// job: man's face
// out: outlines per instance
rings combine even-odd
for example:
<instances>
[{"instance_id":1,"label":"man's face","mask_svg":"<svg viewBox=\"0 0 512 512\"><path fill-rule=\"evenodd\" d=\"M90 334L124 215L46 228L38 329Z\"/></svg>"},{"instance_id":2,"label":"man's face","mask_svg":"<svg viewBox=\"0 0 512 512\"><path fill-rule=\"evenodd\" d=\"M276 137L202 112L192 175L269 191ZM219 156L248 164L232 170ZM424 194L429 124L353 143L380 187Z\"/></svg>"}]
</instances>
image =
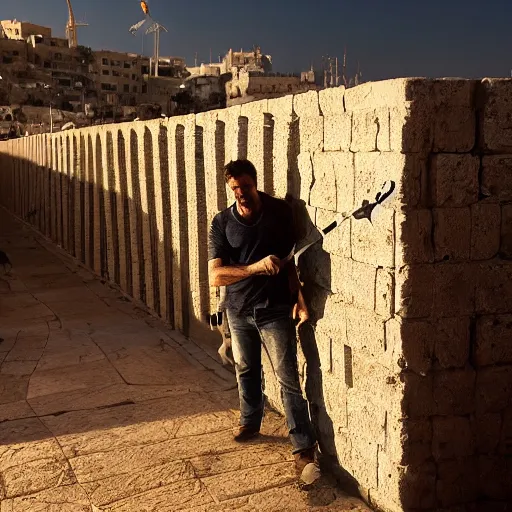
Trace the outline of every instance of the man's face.
<instances>
[{"instance_id":1,"label":"man's face","mask_svg":"<svg viewBox=\"0 0 512 512\"><path fill-rule=\"evenodd\" d=\"M229 178L228 185L234 193L236 200L241 207L251 209L255 207L258 203L258 194L256 185L253 179L248 175L245 174L237 178Z\"/></svg>"}]
</instances>

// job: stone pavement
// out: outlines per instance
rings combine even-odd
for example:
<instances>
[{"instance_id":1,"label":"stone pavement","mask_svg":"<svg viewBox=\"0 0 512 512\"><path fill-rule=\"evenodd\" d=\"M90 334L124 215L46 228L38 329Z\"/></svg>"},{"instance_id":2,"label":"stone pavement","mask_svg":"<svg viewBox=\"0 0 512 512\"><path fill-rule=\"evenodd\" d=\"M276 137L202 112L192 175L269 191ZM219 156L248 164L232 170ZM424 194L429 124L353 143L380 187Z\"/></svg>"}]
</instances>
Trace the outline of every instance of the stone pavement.
<instances>
[{"instance_id":1,"label":"stone pavement","mask_svg":"<svg viewBox=\"0 0 512 512\"><path fill-rule=\"evenodd\" d=\"M14 267L9 275L0 270L0 512L172 511L231 511L368 510L359 500L349 497L326 482L308 494L298 488L283 419L269 411L265 418L264 435L250 444L240 445L232 441L232 429L237 420L235 378L195 343L188 341L94 276L67 255L0 209L0 248L8 254Z\"/></svg>"}]
</instances>

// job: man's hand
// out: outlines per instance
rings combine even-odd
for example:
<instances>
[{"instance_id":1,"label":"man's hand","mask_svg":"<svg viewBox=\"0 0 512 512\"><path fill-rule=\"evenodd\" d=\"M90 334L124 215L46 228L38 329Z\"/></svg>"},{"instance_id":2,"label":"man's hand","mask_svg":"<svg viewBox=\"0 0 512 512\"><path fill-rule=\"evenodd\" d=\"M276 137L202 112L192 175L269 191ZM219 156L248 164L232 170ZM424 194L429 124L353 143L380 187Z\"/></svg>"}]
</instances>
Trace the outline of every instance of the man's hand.
<instances>
[{"instance_id":1,"label":"man's hand","mask_svg":"<svg viewBox=\"0 0 512 512\"><path fill-rule=\"evenodd\" d=\"M274 255L270 255L265 258L252 265L254 273L260 275L267 275L272 276L278 274L280 270L280 259Z\"/></svg>"},{"instance_id":2,"label":"man's hand","mask_svg":"<svg viewBox=\"0 0 512 512\"><path fill-rule=\"evenodd\" d=\"M293 308L292 317L295 320L299 320L298 325L297 323L297 328L309 320L309 312L308 310L301 292L299 294L298 301Z\"/></svg>"}]
</instances>

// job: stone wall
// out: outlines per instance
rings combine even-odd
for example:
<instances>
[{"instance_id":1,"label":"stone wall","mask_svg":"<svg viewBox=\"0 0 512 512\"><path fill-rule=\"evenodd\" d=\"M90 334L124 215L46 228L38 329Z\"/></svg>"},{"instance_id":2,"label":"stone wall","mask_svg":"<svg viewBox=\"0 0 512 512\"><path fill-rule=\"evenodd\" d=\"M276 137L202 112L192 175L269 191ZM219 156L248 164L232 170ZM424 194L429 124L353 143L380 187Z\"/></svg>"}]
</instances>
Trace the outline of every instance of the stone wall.
<instances>
[{"instance_id":1,"label":"stone wall","mask_svg":"<svg viewBox=\"0 0 512 512\"><path fill-rule=\"evenodd\" d=\"M365 498L384 510L505 511L512 502L512 282L512 80L484 81L401 79L260 101L206 113L150 122L105 126L0 143L0 202L90 267L145 304L186 335L207 339L211 334L203 323L210 306L205 245L211 217L231 201L222 178L224 164L237 156L252 159L260 172L260 188L277 196L293 198L298 221L308 218L323 228L337 215L373 197L387 179L398 182L394 198L379 211L373 223L349 221L303 256L300 267L315 322L301 330L299 366L324 453L352 474ZM280 404L272 371L265 371L266 392L272 403Z\"/></svg>"}]
</instances>

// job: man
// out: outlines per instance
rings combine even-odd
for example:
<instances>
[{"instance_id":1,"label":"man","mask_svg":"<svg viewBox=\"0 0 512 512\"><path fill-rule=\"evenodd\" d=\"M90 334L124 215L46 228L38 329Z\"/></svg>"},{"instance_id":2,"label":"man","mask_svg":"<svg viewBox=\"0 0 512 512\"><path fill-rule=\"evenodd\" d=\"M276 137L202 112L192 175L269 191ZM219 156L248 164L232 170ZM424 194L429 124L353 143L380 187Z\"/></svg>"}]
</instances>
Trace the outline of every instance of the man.
<instances>
[{"instance_id":1,"label":"man","mask_svg":"<svg viewBox=\"0 0 512 512\"><path fill-rule=\"evenodd\" d=\"M291 208L286 202L258 191L256 170L253 164L245 159L229 162L225 169L225 178L235 197L235 204L216 215L211 226L209 241L209 278L211 287L227 286L225 307L231 333L241 410L240 425L235 434L235 441L242 442L259 435L264 409L261 367L261 344L266 349L279 384L297 468L300 474L307 464L313 463L316 444L307 404L300 387L297 364L297 347L294 320L298 319L300 325L309 319L293 258L288 258L296 242Z\"/></svg>"}]
</instances>

